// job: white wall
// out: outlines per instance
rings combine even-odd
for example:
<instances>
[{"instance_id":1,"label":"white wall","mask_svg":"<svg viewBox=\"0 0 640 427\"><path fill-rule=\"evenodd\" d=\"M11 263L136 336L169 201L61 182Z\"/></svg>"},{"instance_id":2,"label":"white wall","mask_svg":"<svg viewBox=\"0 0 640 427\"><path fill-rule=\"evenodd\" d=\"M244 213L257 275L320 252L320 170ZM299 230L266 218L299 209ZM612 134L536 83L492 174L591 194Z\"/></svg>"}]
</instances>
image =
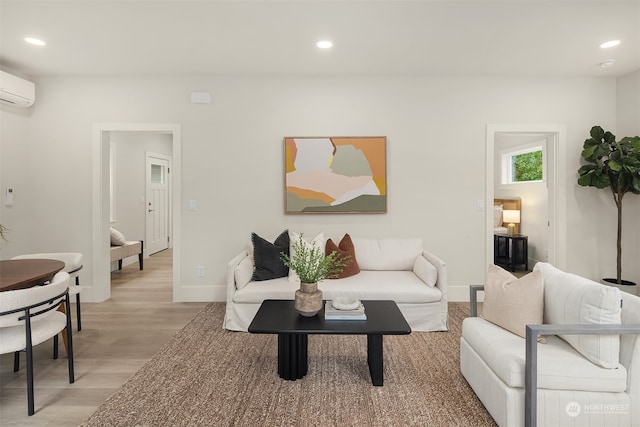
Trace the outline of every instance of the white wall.
<instances>
[{"instance_id":1,"label":"white wall","mask_svg":"<svg viewBox=\"0 0 640 427\"><path fill-rule=\"evenodd\" d=\"M617 78L617 102L616 106L617 116L617 121L615 135L619 138L626 136L635 136L640 135L640 70ZM640 284L640 264L637 259L640 252L640 196L629 193L625 196L623 204L623 234L625 238L623 246L623 278ZM615 225L615 217L612 220ZM613 272L615 275L615 263ZM613 236L615 240L615 229ZM608 202L613 205L613 201Z\"/></svg>"},{"instance_id":2,"label":"white wall","mask_svg":"<svg viewBox=\"0 0 640 427\"><path fill-rule=\"evenodd\" d=\"M559 168L567 174L567 269L596 278L603 276L599 250L585 253L584 248L600 248L613 253L615 243L591 232L605 208L599 199L575 184L582 142L595 122L611 129L616 121L616 81L609 78L528 78L254 77L50 77L37 79L38 101L28 121L28 130L8 112L2 111L3 134L16 137L2 139L2 171L2 181L28 188L33 203L16 203L6 224L21 231L15 236L19 243L6 247L6 257L23 247L32 250L57 250L69 245L91 259L91 234L92 124L97 123L179 123L182 127L182 160L181 289L190 288L191 299L223 299L226 262L243 248L253 231L270 238L287 228L311 234L321 230L338 239L345 231L355 236L422 236L426 247L448 262L451 299L468 299L467 285L485 281L485 212L476 211L476 201L485 198L485 126L490 123L554 123L567 125L567 164ZM389 212L385 215L309 215L287 216L283 214L283 136L384 135L388 136L388 172ZM210 105L190 105L189 92L209 90L214 98ZM197 200L198 211L187 211L186 200ZM207 276L197 279L195 269L205 265ZM24 162L21 168L4 169L13 162ZM84 277L91 278L92 265L85 265ZM46 210L32 209L36 204L50 207ZM2 206L3 219L9 210ZM52 172L51 166L63 164Z\"/></svg>"}]
</instances>

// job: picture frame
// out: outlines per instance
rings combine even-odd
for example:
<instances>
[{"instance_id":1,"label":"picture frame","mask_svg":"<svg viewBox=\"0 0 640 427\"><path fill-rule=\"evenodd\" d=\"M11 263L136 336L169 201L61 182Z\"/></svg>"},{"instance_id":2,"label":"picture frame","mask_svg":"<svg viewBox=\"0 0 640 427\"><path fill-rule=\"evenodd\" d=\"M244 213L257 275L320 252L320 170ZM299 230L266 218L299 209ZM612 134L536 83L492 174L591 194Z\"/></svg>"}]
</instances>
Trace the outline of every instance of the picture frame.
<instances>
[{"instance_id":1,"label":"picture frame","mask_svg":"<svg viewBox=\"0 0 640 427\"><path fill-rule=\"evenodd\" d=\"M284 137L284 173L285 193L284 202L285 214L376 214L387 213L386 136L372 136L370 137Z\"/></svg>"}]
</instances>

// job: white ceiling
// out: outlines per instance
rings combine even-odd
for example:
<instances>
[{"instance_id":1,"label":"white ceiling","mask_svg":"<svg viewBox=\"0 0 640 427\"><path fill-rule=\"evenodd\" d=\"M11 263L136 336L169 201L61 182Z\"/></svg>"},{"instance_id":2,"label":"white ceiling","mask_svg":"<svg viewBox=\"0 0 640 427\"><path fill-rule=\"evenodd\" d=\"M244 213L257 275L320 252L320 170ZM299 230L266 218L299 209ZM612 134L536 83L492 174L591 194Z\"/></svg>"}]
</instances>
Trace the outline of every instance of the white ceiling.
<instances>
[{"instance_id":1,"label":"white ceiling","mask_svg":"<svg viewBox=\"0 0 640 427\"><path fill-rule=\"evenodd\" d=\"M500 0L442 1L425 0L333 1L298 0L294 1L231 1L211 0L189 1L64 1L0 0L0 66L29 76L70 74L85 75L132 74L175 75L195 74L210 75L347 75L526 76L619 76L640 69L640 0L612 1L567 0L557 1ZM40 48L26 44L22 39L27 36L40 37L48 43ZM334 40L334 49L322 51L314 46L322 38ZM619 39L623 42L613 49L601 50L598 44L611 39ZM597 63L615 58L615 65L602 69Z\"/></svg>"}]
</instances>

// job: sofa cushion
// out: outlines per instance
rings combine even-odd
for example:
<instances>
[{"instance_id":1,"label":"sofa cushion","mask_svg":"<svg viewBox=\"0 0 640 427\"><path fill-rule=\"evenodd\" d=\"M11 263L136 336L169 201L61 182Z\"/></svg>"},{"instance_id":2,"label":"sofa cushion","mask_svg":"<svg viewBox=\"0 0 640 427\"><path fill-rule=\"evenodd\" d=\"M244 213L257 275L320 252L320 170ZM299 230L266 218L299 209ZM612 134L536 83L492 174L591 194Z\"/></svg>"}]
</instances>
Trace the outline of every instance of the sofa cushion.
<instances>
[{"instance_id":1,"label":"sofa cushion","mask_svg":"<svg viewBox=\"0 0 640 427\"><path fill-rule=\"evenodd\" d=\"M418 238L388 239L377 239L353 238L358 263L361 270L400 270L411 271L417 256L421 255L423 248L422 239Z\"/></svg>"},{"instance_id":2,"label":"sofa cushion","mask_svg":"<svg viewBox=\"0 0 640 427\"><path fill-rule=\"evenodd\" d=\"M555 324L621 324L621 297L620 290L614 287L605 286L574 274L564 272L547 263L537 263L533 271L541 271L543 276L545 291L544 323ZM613 369L618 367L619 359L619 347L620 339L618 335L561 335L561 337L587 358L602 367Z\"/></svg>"},{"instance_id":3,"label":"sofa cushion","mask_svg":"<svg viewBox=\"0 0 640 427\"><path fill-rule=\"evenodd\" d=\"M254 264L255 266L252 277L252 281L259 281L268 280L276 278L288 276L289 269L285 266L280 257L281 253L289 254L289 235L287 229L279 235L273 243L271 243L254 233L252 233L252 238L254 258Z\"/></svg>"},{"instance_id":4,"label":"sofa cushion","mask_svg":"<svg viewBox=\"0 0 640 427\"><path fill-rule=\"evenodd\" d=\"M437 271L436 267L422 256L417 256L414 262L413 271L425 284L431 287L435 286L437 282Z\"/></svg>"},{"instance_id":5,"label":"sofa cushion","mask_svg":"<svg viewBox=\"0 0 640 427\"><path fill-rule=\"evenodd\" d=\"M592 363L565 341L555 336L548 336L546 345L538 345L538 389L579 390L599 392L624 392L627 387L627 371L621 364L617 369L605 369ZM525 339L513 334L498 326L478 317L464 319L462 327L462 337L492 370L507 386L523 388L525 375Z\"/></svg>"},{"instance_id":6,"label":"sofa cushion","mask_svg":"<svg viewBox=\"0 0 640 427\"><path fill-rule=\"evenodd\" d=\"M328 239L325 246L325 255L328 256L334 251L338 254L338 258L348 256L349 258L348 263L335 278L345 278L359 273L360 269L356 257L354 244L349 234L345 234L337 246L332 239Z\"/></svg>"},{"instance_id":7,"label":"sofa cushion","mask_svg":"<svg viewBox=\"0 0 640 427\"><path fill-rule=\"evenodd\" d=\"M526 324L543 324L544 291L542 277L542 273L537 271L526 275L519 279L504 269L494 265L489 265L485 290L483 309L483 318L524 338L526 334Z\"/></svg>"},{"instance_id":8,"label":"sofa cushion","mask_svg":"<svg viewBox=\"0 0 640 427\"><path fill-rule=\"evenodd\" d=\"M235 268L234 273L234 278L237 289L241 289L251 280L253 273L254 265L253 267L253 262L250 256L246 256Z\"/></svg>"},{"instance_id":9,"label":"sofa cushion","mask_svg":"<svg viewBox=\"0 0 640 427\"><path fill-rule=\"evenodd\" d=\"M320 252L324 252L325 240L324 233L320 232L314 238L310 240L306 240L301 233L291 231L289 232L290 250L289 254L292 259L295 255L295 244L300 241L304 247L310 250L315 246ZM294 269L289 269L288 277L289 281L299 283L300 279Z\"/></svg>"},{"instance_id":10,"label":"sofa cushion","mask_svg":"<svg viewBox=\"0 0 640 427\"><path fill-rule=\"evenodd\" d=\"M425 285L412 271L372 271L362 270L359 274L341 279L329 279L321 282L317 285L323 293L323 299L330 300L342 296L365 300L393 300L397 303L427 303L441 301L443 296L441 290L436 287L432 288ZM238 303L259 303L266 299L293 299L295 291L300 285L289 282L285 277L264 282L250 282L243 288L236 291L233 296L233 302Z\"/></svg>"},{"instance_id":11,"label":"sofa cushion","mask_svg":"<svg viewBox=\"0 0 640 427\"><path fill-rule=\"evenodd\" d=\"M111 262L114 262L132 256L140 254L142 251L142 241L125 241L123 245L119 246L110 246L110 258Z\"/></svg>"}]
</instances>

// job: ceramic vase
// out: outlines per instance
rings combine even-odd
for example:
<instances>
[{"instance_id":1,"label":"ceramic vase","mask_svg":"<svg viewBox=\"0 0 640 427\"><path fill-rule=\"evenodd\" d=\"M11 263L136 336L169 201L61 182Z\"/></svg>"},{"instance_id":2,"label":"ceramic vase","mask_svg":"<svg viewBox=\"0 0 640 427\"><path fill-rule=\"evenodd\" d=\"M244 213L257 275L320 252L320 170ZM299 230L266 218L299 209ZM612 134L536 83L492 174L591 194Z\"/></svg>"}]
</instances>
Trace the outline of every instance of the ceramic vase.
<instances>
[{"instance_id":1,"label":"ceramic vase","mask_svg":"<svg viewBox=\"0 0 640 427\"><path fill-rule=\"evenodd\" d=\"M315 316L322 308L323 302L322 292L317 287L317 283L300 283L300 289L296 290L294 307L302 316L309 317Z\"/></svg>"}]
</instances>

